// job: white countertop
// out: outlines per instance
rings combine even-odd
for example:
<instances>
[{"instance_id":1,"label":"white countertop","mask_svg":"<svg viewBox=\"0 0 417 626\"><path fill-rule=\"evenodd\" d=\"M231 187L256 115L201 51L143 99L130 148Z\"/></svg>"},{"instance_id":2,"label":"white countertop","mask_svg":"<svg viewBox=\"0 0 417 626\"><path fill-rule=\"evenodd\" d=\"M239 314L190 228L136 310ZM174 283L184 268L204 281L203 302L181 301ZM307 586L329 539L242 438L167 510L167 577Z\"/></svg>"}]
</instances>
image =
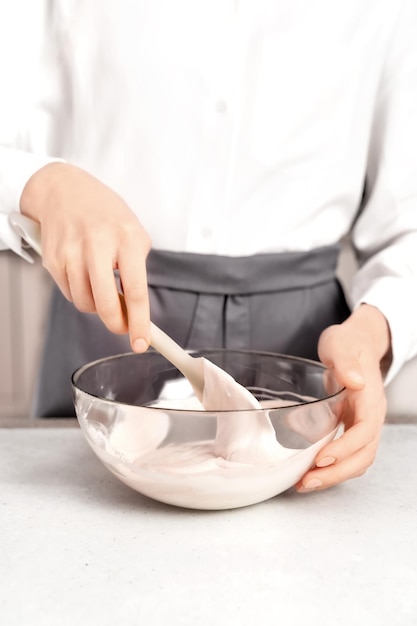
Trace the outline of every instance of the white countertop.
<instances>
[{"instance_id":1,"label":"white countertop","mask_svg":"<svg viewBox=\"0 0 417 626\"><path fill-rule=\"evenodd\" d=\"M298 494L291 490L269 501L246 508L217 512L204 512L179 509L148 500L121 483L106 470L86 444L78 428L0 429L0 625L5 626L130 626L185 625L348 626L417 626L417 424L385 425L376 463L364 476L327 491L314 494Z\"/></svg>"}]
</instances>

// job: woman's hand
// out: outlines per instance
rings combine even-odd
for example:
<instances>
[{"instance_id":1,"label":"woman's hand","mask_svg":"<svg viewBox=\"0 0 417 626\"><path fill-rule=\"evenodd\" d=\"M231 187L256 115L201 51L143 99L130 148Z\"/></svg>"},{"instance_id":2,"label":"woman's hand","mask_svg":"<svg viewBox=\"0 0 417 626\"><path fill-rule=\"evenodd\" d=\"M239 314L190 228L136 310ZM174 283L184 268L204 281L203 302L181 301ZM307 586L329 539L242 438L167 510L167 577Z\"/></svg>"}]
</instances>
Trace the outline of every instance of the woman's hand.
<instances>
[{"instance_id":1,"label":"woman's hand","mask_svg":"<svg viewBox=\"0 0 417 626\"><path fill-rule=\"evenodd\" d=\"M151 246L149 237L134 214L120 196L85 171L69 164L54 161L34 174L24 188L21 199L21 212L41 223L43 264L50 273L66 298L82 312L97 313L110 331L121 334L129 332L132 349L138 352L146 350L149 344L149 307L146 271L146 258ZM116 268L120 272L127 312L127 317L117 290L114 274Z\"/></svg>"},{"instance_id":2,"label":"woman's hand","mask_svg":"<svg viewBox=\"0 0 417 626\"><path fill-rule=\"evenodd\" d=\"M345 431L342 437L329 443L320 451L315 460L316 467L306 473L296 487L299 492L303 492L326 488L351 478L361 476L374 461L378 445L381 430L386 414L386 400L383 382L384 369L391 357L389 326L386 319L375 307L363 304L343 324L331 326L324 331L320 337L318 350L321 361L334 372L336 378L347 390L347 398L343 416Z\"/></svg>"}]
</instances>

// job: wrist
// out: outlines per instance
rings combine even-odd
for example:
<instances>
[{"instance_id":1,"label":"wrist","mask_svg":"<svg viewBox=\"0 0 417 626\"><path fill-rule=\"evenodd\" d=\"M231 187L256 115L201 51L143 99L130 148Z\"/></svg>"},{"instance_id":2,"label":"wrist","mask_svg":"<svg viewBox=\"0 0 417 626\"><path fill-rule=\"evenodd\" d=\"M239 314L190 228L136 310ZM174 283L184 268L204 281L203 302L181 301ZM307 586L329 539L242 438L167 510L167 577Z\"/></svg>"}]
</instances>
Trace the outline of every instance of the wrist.
<instances>
[{"instance_id":1,"label":"wrist","mask_svg":"<svg viewBox=\"0 0 417 626\"><path fill-rule=\"evenodd\" d=\"M43 215L56 192L57 183L63 171L70 167L69 165L60 161L54 161L45 165L34 173L25 184L20 199L20 207L21 213L41 223Z\"/></svg>"}]
</instances>

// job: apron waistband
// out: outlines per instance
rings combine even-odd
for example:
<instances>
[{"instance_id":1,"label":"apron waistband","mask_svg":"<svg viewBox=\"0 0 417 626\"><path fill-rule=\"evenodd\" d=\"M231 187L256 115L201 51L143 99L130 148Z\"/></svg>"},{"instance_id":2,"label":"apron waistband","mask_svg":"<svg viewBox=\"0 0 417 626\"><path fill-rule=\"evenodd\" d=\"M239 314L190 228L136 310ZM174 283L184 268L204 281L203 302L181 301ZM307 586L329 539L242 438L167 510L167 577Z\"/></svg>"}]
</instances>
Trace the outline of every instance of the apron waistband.
<instances>
[{"instance_id":1,"label":"apron waistband","mask_svg":"<svg viewBox=\"0 0 417 626\"><path fill-rule=\"evenodd\" d=\"M336 244L304 252L289 252L270 254L260 254L242 257L235 257L189 253L182 253L159 250L151 250L147 259L148 282L150 286L210 294L221 294L238 295L284 291L309 287L334 280L336 272L340 246Z\"/></svg>"}]
</instances>

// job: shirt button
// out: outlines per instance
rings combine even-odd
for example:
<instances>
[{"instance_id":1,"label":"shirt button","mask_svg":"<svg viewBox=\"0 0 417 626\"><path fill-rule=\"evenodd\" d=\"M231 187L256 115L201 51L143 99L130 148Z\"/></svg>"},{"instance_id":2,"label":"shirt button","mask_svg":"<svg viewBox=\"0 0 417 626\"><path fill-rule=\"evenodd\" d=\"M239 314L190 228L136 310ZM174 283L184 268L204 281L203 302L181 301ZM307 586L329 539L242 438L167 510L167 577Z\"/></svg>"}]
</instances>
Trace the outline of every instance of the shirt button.
<instances>
[{"instance_id":1,"label":"shirt button","mask_svg":"<svg viewBox=\"0 0 417 626\"><path fill-rule=\"evenodd\" d=\"M225 113L227 110L227 105L225 101L223 100L218 100L215 104L215 108L216 112L221 113Z\"/></svg>"}]
</instances>

